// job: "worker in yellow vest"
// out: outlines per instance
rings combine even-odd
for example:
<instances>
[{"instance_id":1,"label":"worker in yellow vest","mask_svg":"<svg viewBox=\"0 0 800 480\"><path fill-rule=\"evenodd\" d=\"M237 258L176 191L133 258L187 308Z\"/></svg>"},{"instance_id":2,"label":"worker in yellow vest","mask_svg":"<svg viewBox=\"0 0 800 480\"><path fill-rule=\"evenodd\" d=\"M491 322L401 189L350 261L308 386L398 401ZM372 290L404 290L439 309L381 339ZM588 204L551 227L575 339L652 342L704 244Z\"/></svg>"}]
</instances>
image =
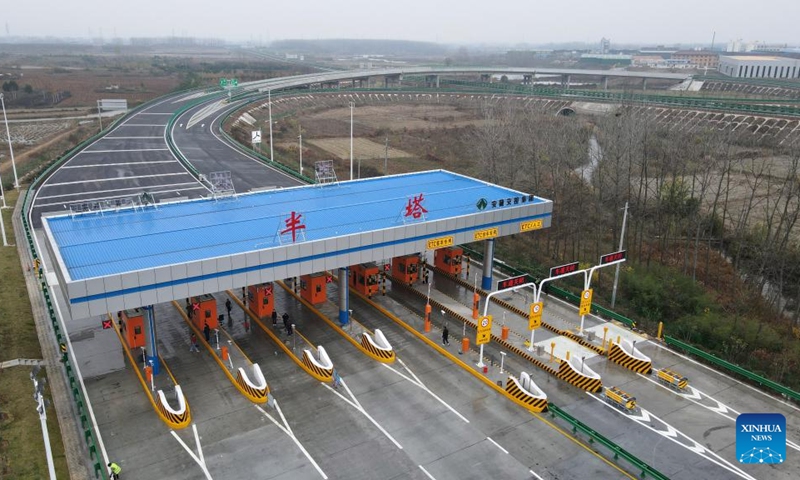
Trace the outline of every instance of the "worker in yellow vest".
<instances>
[{"instance_id":1,"label":"worker in yellow vest","mask_svg":"<svg viewBox=\"0 0 800 480\"><path fill-rule=\"evenodd\" d=\"M110 475L112 480L119 480L119 475L121 472L121 467L114 462L108 463L108 465L110 469Z\"/></svg>"}]
</instances>

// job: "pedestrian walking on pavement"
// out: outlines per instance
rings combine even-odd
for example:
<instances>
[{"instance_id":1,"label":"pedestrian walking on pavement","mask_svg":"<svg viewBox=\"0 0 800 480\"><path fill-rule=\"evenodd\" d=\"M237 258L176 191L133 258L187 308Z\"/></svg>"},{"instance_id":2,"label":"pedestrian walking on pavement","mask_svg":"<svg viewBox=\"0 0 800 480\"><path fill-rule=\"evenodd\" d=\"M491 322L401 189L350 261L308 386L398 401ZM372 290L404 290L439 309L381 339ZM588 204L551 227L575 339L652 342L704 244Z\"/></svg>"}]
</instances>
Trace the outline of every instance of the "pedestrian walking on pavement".
<instances>
[{"instance_id":1,"label":"pedestrian walking on pavement","mask_svg":"<svg viewBox=\"0 0 800 480\"><path fill-rule=\"evenodd\" d=\"M206 321L204 327L203 331L205 338L207 342L210 342L210 330L211 330L207 322Z\"/></svg>"},{"instance_id":2,"label":"pedestrian walking on pavement","mask_svg":"<svg viewBox=\"0 0 800 480\"><path fill-rule=\"evenodd\" d=\"M272 323L273 327L277 327L277 323L278 315L276 310L273 310L272 315Z\"/></svg>"},{"instance_id":3,"label":"pedestrian walking on pavement","mask_svg":"<svg viewBox=\"0 0 800 480\"><path fill-rule=\"evenodd\" d=\"M190 352L199 352L199 349L196 335L192 332L190 339Z\"/></svg>"},{"instance_id":4,"label":"pedestrian walking on pavement","mask_svg":"<svg viewBox=\"0 0 800 480\"><path fill-rule=\"evenodd\" d=\"M448 346L449 346L449 331L446 323L443 328L442 335L442 344Z\"/></svg>"},{"instance_id":5,"label":"pedestrian walking on pavement","mask_svg":"<svg viewBox=\"0 0 800 480\"><path fill-rule=\"evenodd\" d=\"M228 298L225 303L226 308L229 319L230 319L231 316L232 306L231 300Z\"/></svg>"},{"instance_id":6,"label":"pedestrian walking on pavement","mask_svg":"<svg viewBox=\"0 0 800 480\"><path fill-rule=\"evenodd\" d=\"M112 480L119 480L120 476L119 475L121 472L121 467L117 464L114 462L110 462L107 466L109 467L110 471L109 470L109 475Z\"/></svg>"}]
</instances>

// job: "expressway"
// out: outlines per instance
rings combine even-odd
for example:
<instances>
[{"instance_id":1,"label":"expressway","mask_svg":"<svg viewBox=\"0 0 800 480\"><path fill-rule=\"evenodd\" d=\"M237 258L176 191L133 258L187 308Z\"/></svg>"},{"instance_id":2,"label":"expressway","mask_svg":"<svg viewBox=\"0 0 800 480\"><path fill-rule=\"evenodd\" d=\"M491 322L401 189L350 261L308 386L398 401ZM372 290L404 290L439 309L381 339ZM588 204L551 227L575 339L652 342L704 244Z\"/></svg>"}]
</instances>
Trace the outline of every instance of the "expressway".
<instances>
[{"instance_id":1,"label":"expressway","mask_svg":"<svg viewBox=\"0 0 800 480\"><path fill-rule=\"evenodd\" d=\"M278 308L291 314L314 343L325 345L351 387L360 410L302 373L262 332L243 330L238 309L231 335L262 368L283 413L256 409L233 390L209 357L188 352L188 333L171 305L156 307L162 352L192 405L196 428L194 435L170 432L153 415L114 339L101 329L97 318L67 320L69 333L109 454L129 461L126 478L196 478L203 472L209 478L238 478L245 475L267 478L486 478L587 478L626 478L626 474L568 436L503 399L363 303L353 300L362 320L384 331L409 369L453 410L446 408L416 386L359 353L301 305L279 291ZM294 177L269 168L225 142L218 132L220 120L246 100L225 104L220 93L205 95L184 93L154 101L129 116L50 175L37 190L31 214L35 227L42 213L68 211L77 205L100 212L146 191L161 202L210 195L209 186L195 178L185 164L175 158L167 140L202 175L229 169L236 191L299 185ZM733 464L733 443L726 440L737 411L780 411L793 420L798 410L650 342L643 348L657 366L674 368L696 380L698 398L683 398L598 357L586 362L607 381L636 393L650 416L636 420L609 408L599 399L544 374L518 358L509 358L508 369L515 373L529 371L555 403L669 476L692 478L760 478L762 471ZM356 79L360 72L336 73L250 83L244 88L260 91L328 81L338 75ZM419 300L394 290L384 300L392 311L421 312ZM436 287L440 294L465 304L467 292L440 279ZM796 459L770 472L771 478L794 478ZM551 308L565 318L575 314L566 307ZM371 414L384 431L378 430L365 414ZM225 293L219 292L216 301L225 302ZM795 428L790 438L799 443ZM497 345L488 348L498 356Z\"/></svg>"}]
</instances>

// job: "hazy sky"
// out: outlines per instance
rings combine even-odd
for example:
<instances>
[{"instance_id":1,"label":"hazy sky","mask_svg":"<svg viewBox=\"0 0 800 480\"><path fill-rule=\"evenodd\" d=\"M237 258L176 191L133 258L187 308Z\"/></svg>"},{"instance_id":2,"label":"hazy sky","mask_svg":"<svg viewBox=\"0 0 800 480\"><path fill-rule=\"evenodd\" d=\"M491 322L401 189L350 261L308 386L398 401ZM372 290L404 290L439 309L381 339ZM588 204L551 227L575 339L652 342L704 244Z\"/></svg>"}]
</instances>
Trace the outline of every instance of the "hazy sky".
<instances>
[{"instance_id":1,"label":"hazy sky","mask_svg":"<svg viewBox=\"0 0 800 480\"><path fill-rule=\"evenodd\" d=\"M272 40L292 38L386 38L461 43L538 43L571 41L598 42L604 35L616 43L709 43L715 30L718 43L738 38L778 43L800 44L800 0L762 0L757 2L741 0L565 0L561 1L465 0L291 0L278 2L262 0L72 0L39 0L35 1L15 1L2 10L0 35L31 36L95 37L170 36L214 37L235 40Z\"/></svg>"}]
</instances>

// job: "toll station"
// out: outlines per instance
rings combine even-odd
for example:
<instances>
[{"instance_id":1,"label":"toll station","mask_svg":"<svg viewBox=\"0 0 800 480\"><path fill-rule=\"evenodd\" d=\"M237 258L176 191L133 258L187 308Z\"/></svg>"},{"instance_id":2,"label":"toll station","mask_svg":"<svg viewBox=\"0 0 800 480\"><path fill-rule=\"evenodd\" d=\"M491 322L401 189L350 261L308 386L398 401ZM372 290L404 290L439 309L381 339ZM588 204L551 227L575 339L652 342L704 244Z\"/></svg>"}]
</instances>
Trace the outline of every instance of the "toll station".
<instances>
[{"instance_id":1,"label":"toll station","mask_svg":"<svg viewBox=\"0 0 800 480\"><path fill-rule=\"evenodd\" d=\"M216 307L206 294L230 289L249 288L251 296L260 296L260 304L255 312L261 318L270 312L266 284L281 279L300 277L301 297L313 304L324 300L328 272L338 270L340 324L348 324L348 284L368 295L375 292L376 262L390 261L412 283L418 276L419 253L434 249L436 265L455 274L461 270L459 243L486 240L485 258L492 259L494 238L551 226L552 201L441 170L282 189L218 199L205 199L82 214L66 214L45 217L46 245L57 267L55 272L73 319L141 308L147 357L159 374L152 309L153 304L191 299L194 326L216 328ZM492 286L492 261L484 265L482 286ZM356 276L348 275L352 265Z\"/></svg>"}]
</instances>

